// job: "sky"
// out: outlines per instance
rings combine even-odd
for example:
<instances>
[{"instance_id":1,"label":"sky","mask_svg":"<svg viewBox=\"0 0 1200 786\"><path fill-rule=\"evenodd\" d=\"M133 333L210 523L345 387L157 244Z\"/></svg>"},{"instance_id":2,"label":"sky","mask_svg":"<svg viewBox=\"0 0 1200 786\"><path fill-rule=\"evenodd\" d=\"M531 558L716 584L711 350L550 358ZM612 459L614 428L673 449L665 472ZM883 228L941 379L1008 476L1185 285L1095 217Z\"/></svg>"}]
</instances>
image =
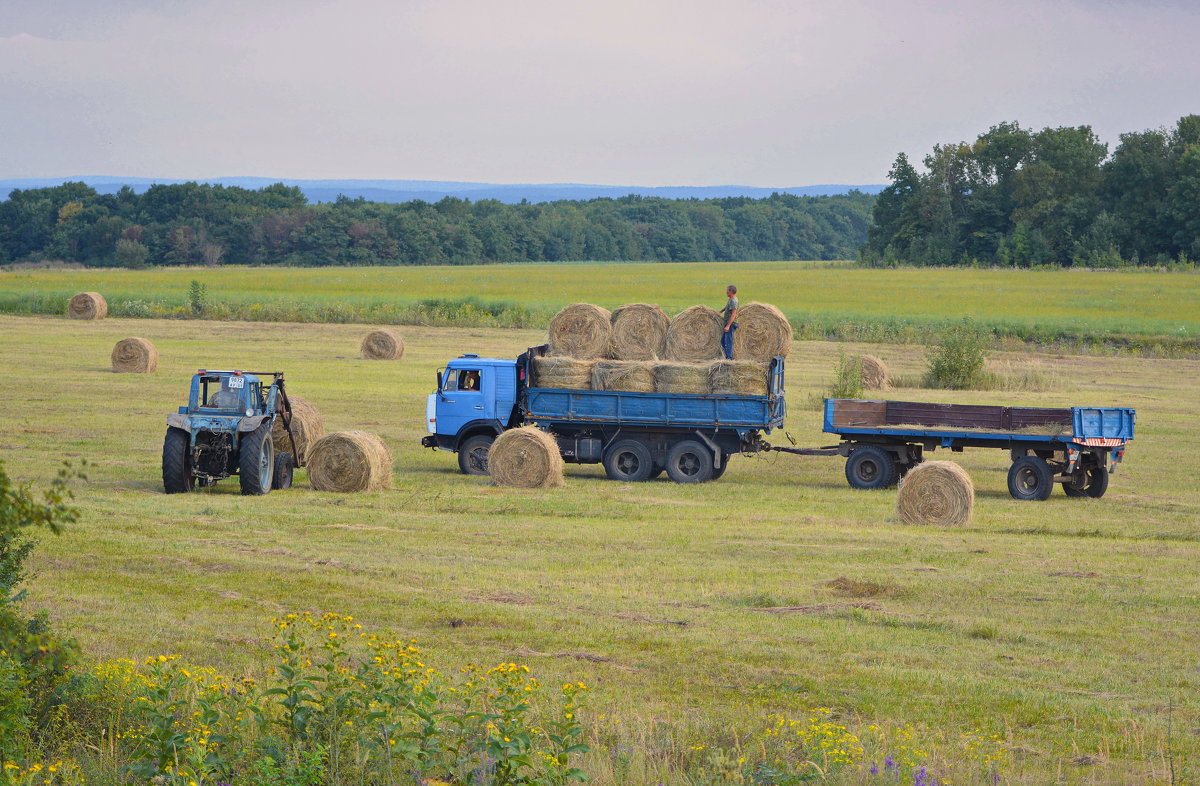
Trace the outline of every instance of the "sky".
<instances>
[{"instance_id":1,"label":"sky","mask_svg":"<svg viewBox=\"0 0 1200 786\"><path fill-rule=\"evenodd\" d=\"M1121 133L1171 125L1200 109L1200 4L1192 0L991 0L688 0L99 0L0 0L0 178L100 175L199 179L234 176L448 180L508 183L785 186L883 183L899 151L918 161L937 144L972 139L996 123L1015 120L1027 127L1090 125L1112 148Z\"/></svg>"}]
</instances>

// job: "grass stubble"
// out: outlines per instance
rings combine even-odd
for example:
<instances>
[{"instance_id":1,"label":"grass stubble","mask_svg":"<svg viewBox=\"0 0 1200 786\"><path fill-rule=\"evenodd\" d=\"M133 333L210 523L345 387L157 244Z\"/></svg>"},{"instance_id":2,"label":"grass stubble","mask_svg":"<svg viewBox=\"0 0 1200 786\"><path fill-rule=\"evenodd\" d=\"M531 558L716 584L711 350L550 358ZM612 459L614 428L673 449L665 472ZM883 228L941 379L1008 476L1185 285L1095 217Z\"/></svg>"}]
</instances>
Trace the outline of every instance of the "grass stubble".
<instances>
[{"instance_id":1,"label":"grass stubble","mask_svg":"<svg viewBox=\"0 0 1200 786\"><path fill-rule=\"evenodd\" d=\"M1195 568L1200 552L1200 491L1194 463L1197 361L1117 357L999 355L1013 369L1027 362L1071 381L1064 390L889 391L889 398L974 403L1126 405L1138 408L1138 437L1104 499L1016 502L1005 491L1006 454L984 450L932 456L960 461L977 486L976 517L962 528L907 527L893 518L894 492L855 492L846 485L840 459L779 456L735 460L722 481L701 486L611 483L598 467L568 466L565 488L533 491L501 488L456 473L454 456L420 449L424 404L437 368L462 350L506 358L543 339L541 331L408 327L405 360L385 365L358 359L359 326L114 320L83 325L61 318L0 317L0 456L15 479L45 481L63 460L88 460L88 484L77 493L84 518L60 537L45 537L34 558L31 592L97 659L176 653L234 674L253 672L264 650L264 621L284 610L337 611L420 642L444 664L522 659L548 680L582 680L596 688L590 702L596 736L584 767L601 783L681 780L688 758L759 727L766 714L830 706L846 725L914 725L927 738L930 764L953 760L955 735L977 729L1002 735L1013 756L1005 781L1138 782L1196 770L1200 701L1194 642L1200 618ZM331 430L362 428L378 433L397 457L392 489L358 496L315 492L298 470L295 489L243 499L234 480L191 495L162 495L158 460L167 414L184 401L189 375L205 366L287 371L289 390L314 402ZM800 405L827 385L839 344L800 341L788 359L789 430L802 445L828 444L818 413ZM161 351L157 374L119 376L109 371L108 349L135 328ZM860 345L845 349L879 355L899 377L918 378L925 362L920 347Z\"/></svg>"}]
</instances>

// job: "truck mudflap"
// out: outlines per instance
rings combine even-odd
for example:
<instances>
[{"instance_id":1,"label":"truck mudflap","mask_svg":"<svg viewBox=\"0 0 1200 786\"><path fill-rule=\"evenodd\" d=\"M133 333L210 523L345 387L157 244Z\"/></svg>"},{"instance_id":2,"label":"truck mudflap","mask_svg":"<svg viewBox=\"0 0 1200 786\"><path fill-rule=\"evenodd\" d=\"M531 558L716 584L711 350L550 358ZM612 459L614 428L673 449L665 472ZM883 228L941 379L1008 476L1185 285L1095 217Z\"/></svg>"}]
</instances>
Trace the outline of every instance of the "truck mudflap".
<instances>
[{"instance_id":1,"label":"truck mudflap","mask_svg":"<svg viewBox=\"0 0 1200 786\"><path fill-rule=\"evenodd\" d=\"M437 448L437 442L436 435L430 434L422 437L419 444L426 448Z\"/></svg>"}]
</instances>

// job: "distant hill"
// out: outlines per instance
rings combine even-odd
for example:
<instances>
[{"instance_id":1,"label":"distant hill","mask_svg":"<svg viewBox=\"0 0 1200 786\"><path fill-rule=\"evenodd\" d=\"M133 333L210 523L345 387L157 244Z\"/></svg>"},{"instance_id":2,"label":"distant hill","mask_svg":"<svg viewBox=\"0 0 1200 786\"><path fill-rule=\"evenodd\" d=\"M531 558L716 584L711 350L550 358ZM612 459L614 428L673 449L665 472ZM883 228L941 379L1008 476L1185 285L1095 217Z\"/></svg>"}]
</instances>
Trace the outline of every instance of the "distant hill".
<instances>
[{"instance_id":1,"label":"distant hill","mask_svg":"<svg viewBox=\"0 0 1200 786\"><path fill-rule=\"evenodd\" d=\"M497 184L470 182L402 180L307 180L255 177L224 177L196 181L203 183L258 189L278 182L299 187L311 203L332 202L342 195L351 199L362 198L373 202L396 203L418 200L435 202L447 196L476 201L490 199L508 203L615 198L631 195L677 199L704 199L742 196L762 199L776 193L809 196L844 194L856 189L867 194L878 194L885 186L878 184L856 185L833 184L772 188L741 186L620 186L585 184ZM0 179L0 199L5 199L13 189L30 189L58 186L65 182L84 182L100 193L115 193L124 185L142 194L152 185L191 182L183 179L149 178L129 178L109 176L74 176L62 178Z\"/></svg>"}]
</instances>

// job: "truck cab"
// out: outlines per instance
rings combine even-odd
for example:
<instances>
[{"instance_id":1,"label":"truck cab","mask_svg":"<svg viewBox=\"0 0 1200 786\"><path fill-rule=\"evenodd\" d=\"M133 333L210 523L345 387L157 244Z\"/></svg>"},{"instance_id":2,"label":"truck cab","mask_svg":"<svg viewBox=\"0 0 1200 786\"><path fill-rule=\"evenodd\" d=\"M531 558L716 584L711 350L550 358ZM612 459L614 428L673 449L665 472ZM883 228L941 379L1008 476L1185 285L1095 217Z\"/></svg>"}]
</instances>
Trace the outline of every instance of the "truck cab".
<instances>
[{"instance_id":1,"label":"truck cab","mask_svg":"<svg viewBox=\"0 0 1200 786\"><path fill-rule=\"evenodd\" d=\"M487 453L493 440L505 430L519 423L517 404L520 362L509 359L484 358L474 354L464 354L450 362L437 372L437 390L427 397L426 414L427 436L421 440L424 446L458 453L460 469L464 474L487 475Z\"/></svg>"}]
</instances>

